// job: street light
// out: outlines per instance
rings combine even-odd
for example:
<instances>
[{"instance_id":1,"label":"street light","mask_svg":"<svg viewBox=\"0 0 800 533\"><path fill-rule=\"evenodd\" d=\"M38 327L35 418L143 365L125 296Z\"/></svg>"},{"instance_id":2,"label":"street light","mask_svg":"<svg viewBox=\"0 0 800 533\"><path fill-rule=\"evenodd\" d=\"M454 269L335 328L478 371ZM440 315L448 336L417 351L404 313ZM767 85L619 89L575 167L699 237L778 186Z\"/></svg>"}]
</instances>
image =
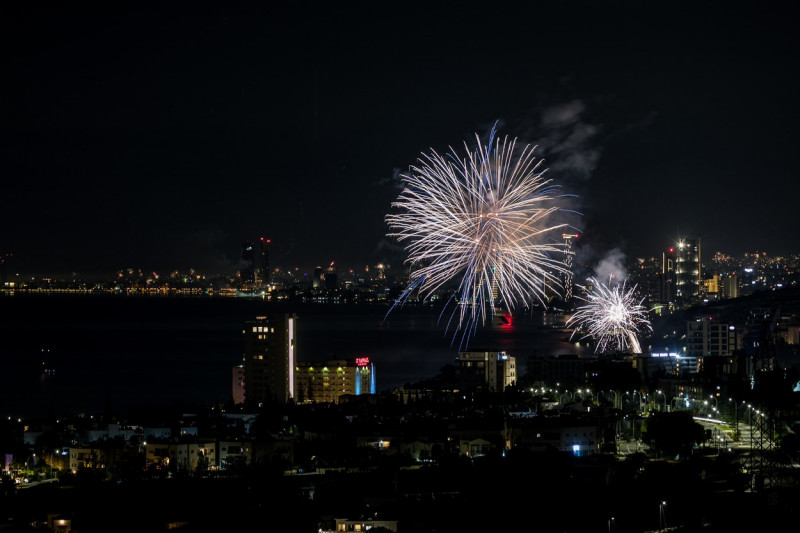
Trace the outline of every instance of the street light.
<instances>
[{"instance_id":1,"label":"street light","mask_svg":"<svg viewBox=\"0 0 800 533\"><path fill-rule=\"evenodd\" d=\"M664 507L665 507L667 502L665 501L661 501L659 507L659 528L662 529L666 527L666 521Z\"/></svg>"},{"instance_id":2,"label":"street light","mask_svg":"<svg viewBox=\"0 0 800 533\"><path fill-rule=\"evenodd\" d=\"M574 396L576 399L576 401L579 396L581 401L585 400L585 399L587 395L593 400L594 400L594 396L589 388L585 389L577 389L577 391Z\"/></svg>"},{"instance_id":3,"label":"street light","mask_svg":"<svg viewBox=\"0 0 800 533\"><path fill-rule=\"evenodd\" d=\"M660 390L656 390L656 395L661 395L663 400L663 410L666 411L666 396L664 392Z\"/></svg>"},{"instance_id":4,"label":"street light","mask_svg":"<svg viewBox=\"0 0 800 533\"><path fill-rule=\"evenodd\" d=\"M642 403L642 397L640 392L636 390L632 391L626 391L623 396L623 401L626 396L631 396L632 400L636 405L636 412L641 411Z\"/></svg>"},{"instance_id":5,"label":"street light","mask_svg":"<svg viewBox=\"0 0 800 533\"><path fill-rule=\"evenodd\" d=\"M735 427L734 436L738 441L738 403L732 400L734 399L730 398L729 399L729 403L732 403L734 407L735 413Z\"/></svg>"},{"instance_id":6,"label":"street light","mask_svg":"<svg viewBox=\"0 0 800 533\"><path fill-rule=\"evenodd\" d=\"M614 517L610 517L608 521L608 533L611 533L612 529L612 524L614 520Z\"/></svg>"},{"instance_id":7,"label":"street light","mask_svg":"<svg viewBox=\"0 0 800 533\"><path fill-rule=\"evenodd\" d=\"M611 393L613 396L613 408L617 408L617 396L616 391L610 389L606 391L602 390L598 392L598 401L601 394L603 395L604 401L606 398L606 393Z\"/></svg>"}]
</instances>

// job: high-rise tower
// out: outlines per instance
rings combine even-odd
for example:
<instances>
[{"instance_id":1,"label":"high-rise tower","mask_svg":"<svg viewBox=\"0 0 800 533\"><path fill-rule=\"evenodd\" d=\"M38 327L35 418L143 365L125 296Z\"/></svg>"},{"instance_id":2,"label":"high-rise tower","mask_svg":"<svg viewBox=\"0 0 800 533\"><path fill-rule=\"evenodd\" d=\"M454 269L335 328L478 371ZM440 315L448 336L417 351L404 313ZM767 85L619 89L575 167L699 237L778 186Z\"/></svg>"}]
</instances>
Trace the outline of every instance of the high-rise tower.
<instances>
[{"instance_id":1,"label":"high-rise tower","mask_svg":"<svg viewBox=\"0 0 800 533\"><path fill-rule=\"evenodd\" d=\"M572 245L573 239L577 239L579 235L577 234L572 234L564 233L562 235L565 245L565 263L566 271L564 274L564 300L567 301L571 300L573 293L573 285L572 281L573 275L572 269L573 263L573 258L575 253L572 249Z\"/></svg>"},{"instance_id":2,"label":"high-rise tower","mask_svg":"<svg viewBox=\"0 0 800 533\"><path fill-rule=\"evenodd\" d=\"M334 290L338 288L338 283L337 268L332 261L325 271L325 275L324 279L325 283L325 288L329 290Z\"/></svg>"},{"instance_id":3,"label":"high-rise tower","mask_svg":"<svg viewBox=\"0 0 800 533\"><path fill-rule=\"evenodd\" d=\"M323 267L317 266L314 270L313 274L312 283L312 288L322 288L325 277L324 274Z\"/></svg>"},{"instance_id":4,"label":"high-rise tower","mask_svg":"<svg viewBox=\"0 0 800 533\"><path fill-rule=\"evenodd\" d=\"M661 270L658 276L657 299L659 304L663 306L667 306L674 302L676 281L675 268L675 260L674 247L670 247L667 251L662 253L662 261Z\"/></svg>"},{"instance_id":5,"label":"high-rise tower","mask_svg":"<svg viewBox=\"0 0 800 533\"><path fill-rule=\"evenodd\" d=\"M270 401L274 401L284 404L294 397L294 374L296 362L296 314L280 314L279 315L258 317L254 320L245 323L244 336L244 375L245 401L249 406L256 407Z\"/></svg>"},{"instance_id":6,"label":"high-rise tower","mask_svg":"<svg viewBox=\"0 0 800 533\"><path fill-rule=\"evenodd\" d=\"M241 284L244 286L252 286L255 282L255 244L250 241L245 241L242 245L240 269L239 270Z\"/></svg>"},{"instance_id":7,"label":"high-rise tower","mask_svg":"<svg viewBox=\"0 0 800 533\"><path fill-rule=\"evenodd\" d=\"M722 298L730 299L739 297L740 293L739 286L739 277L734 272L723 278L722 283Z\"/></svg>"},{"instance_id":8,"label":"high-rise tower","mask_svg":"<svg viewBox=\"0 0 800 533\"><path fill-rule=\"evenodd\" d=\"M693 239L679 239L676 251L676 283L675 294L676 300L684 304L691 304L700 296L701 276L701 258L700 235Z\"/></svg>"},{"instance_id":9,"label":"high-rise tower","mask_svg":"<svg viewBox=\"0 0 800 533\"><path fill-rule=\"evenodd\" d=\"M270 281L269 270L269 251L270 239L266 239L262 236L260 239L261 248L260 252L261 258L259 270L260 273L259 278L259 282L262 287L267 287Z\"/></svg>"}]
</instances>

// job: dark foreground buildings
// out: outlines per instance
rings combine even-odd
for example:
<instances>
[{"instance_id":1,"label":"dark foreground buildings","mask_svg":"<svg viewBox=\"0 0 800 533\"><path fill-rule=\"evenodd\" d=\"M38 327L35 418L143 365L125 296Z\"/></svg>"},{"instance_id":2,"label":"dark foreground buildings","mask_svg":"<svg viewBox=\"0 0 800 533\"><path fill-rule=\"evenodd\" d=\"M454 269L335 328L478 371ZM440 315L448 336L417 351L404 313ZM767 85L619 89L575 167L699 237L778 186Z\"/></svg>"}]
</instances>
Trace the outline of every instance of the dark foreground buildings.
<instances>
[{"instance_id":1,"label":"dark foreground buildings","mask_svg":"<svg viewBox=\"0 0 800 533\"><path fill-rule=\"evenodd\" d=\"M269 402L253 412L226 404L192 412L175 410L40 421L3 421L4 449L11 457L0 497L0 514L8 531L54 530L61 519L74 531L315 531L370 525L404 533L475 531L650 531L667 528L677 531L775 530L780 523L797 520L798 475L792 464L754 446L757 424L741 425L738 438L732 426L719 426L728 440L723 445L694 421L697 411L664 412L656 404L615 404L614 398L510 387L502 392L461 388L457 374L404 391L341 397L338 402L301 404ZM14 476L29 476L17 484Z\"/></svg>"}]
</instances>

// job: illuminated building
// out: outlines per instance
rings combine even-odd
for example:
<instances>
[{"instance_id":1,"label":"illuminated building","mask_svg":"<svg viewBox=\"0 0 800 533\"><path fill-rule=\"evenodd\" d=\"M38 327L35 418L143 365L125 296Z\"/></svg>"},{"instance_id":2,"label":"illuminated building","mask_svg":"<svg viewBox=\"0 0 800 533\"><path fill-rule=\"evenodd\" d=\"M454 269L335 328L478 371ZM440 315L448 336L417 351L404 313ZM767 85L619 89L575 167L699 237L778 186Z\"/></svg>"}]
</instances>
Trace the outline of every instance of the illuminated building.
<instances>
[{"instance_id":1,"label":"illuminated building","mask_svg":"<svg viewBox=\"0 0 800 533\"><path fill-rule=\"evenodd\" d=\"M707 357L730 356L738 349L737 330L732 323L725 321L718 321L710 317L703 317L693 321L687 321L687 337L686 355L690 360L697 359L699 369L703 364L703 358Z\"/></svg>"},{"instance_id":2,"label":"illuminated building","mask_svg":"<svg viewBox=\"0 0 800 533\"><path fill-rule=\"evenodd\" d=\"M578 238L579 234L571 234L565 233L562 234L565 244L565 266L567 270L564 275L564 300L568 301L572 299L573 293L573 285L572 280L573 274L572 270L573 262L573 257L575 253L572 249L572 240Z\"/></svg>"},{"instance_id":3,"label":"illuminated building","mask_svg":"<svg viewBox=\"0 0 800 533\"><path fill-rule=\"evenodd\" d=\"M697 373L697 357L688 357L678 352L667 352L652 352L648 354L635 357L633 361L633 365L642 375L645 379L649 380L656 376L664 376L669 375L676 376Z\"/></svg>"},{"instance_id":4,"label":"illuminated building","mask_svg":"<svg viewBox=\"0 0 800 533\"><path fill-rule=\"evenodd\" d=\"M69 447L69 468L71 472L75 473L82 468L105 468L105 465L109 464L109 460L107 456L116 452L110 449L105 449L101 447L82 448L76 447Z\"/></svg>"},{"instance_id":5,"label":"illuminated building","mask_svg":"<svg viewBox=\"0 0 800 533\"><path fill-rule=\"evenodd\" d=\"M721 298L728 299L733 298L737 298L740 296L739 281L739 277L735 272L721 279Z\"/></svg>"},{"instance_id":6,"label":"illuminated building","mask_svg":"<svg viewBox=\"0 0 800 533\"><path fill-rule=\"evenodd\" d=\"M365 532L371 529L394 532L398 531L398 520L389 520L377 519L373 517L368 517L359 519L335 518L331 519L325 528L319 528L319 533Z\"/></svg>"},{"instance_id":7,"label":"illuminated building","mask_svg":"<svg viewBox=\"0 0 800 533\"><path fill-rule=\"evenodd\" d=\"M675 298L682 303L691 304L700 296L701 277L701 255L700 236L695 239L680 239L676 249L676 262L675 264L676 282Z\"/></svg>"},{"instance_id":8,"label":"illuminated building","mask_svg":"<svg viewBox=\"0 0 800 533\"><path fill-rule=\"evenodd\" d=\"M332 360L316 363L298 363L295 368L295 379L296 401L300 403L338 403L341 397L347 395L376 394L375 365L366 357L359 357L354 360Z\"/></svg>"},{"instance_id":9,"label":"illuminated building","mask_svg":"<svg viewBox=\"0 0 800 533\"><path fill-rule=\"evenodd\" d=\"M516 383L516 359L505 352L487 351L466 351L459 352L455 362L459 364L463 385L467 387L485 388L493 393L503 391L507 387Z\"/></svg>"},{"instance_id":10,"label":"illuminated building","mask_svg":"<svg viewBox=\"0 0 800 533\"><path fill-rule=\"evenodd\" d=\"M664 306L674 303L676 281L674 248L669 248L667 252L662 252L662 260L661 271L658 277L658 291L657 298L658 303Z\"/></svg>"},{"instance_id":11,"label":"illuminated building","mask_svg":"<svg viewBox=\"0 0 800 533\"><path fill-rule=\"evenodd\" d=\"M719 296L721 284L721 277L717 274L712 274L714 275L710 278L702 280L703 292L707 296L712 298L716 298Z\"/></svg>"},{"instance_id":12,"label":"illuminated building","mask_svg":"<svg viewBox=\"0 0 800 533\"><path fill-rule=\"evenodd\" d=\"M296 314L280 314L279 315L258 317L254 320L245 323L244 336L244 373L245 403L253 407L259 406L270 400L286 404L289 399L294 397L294 376L296 361Z\"/></svg>"}]
</instances>

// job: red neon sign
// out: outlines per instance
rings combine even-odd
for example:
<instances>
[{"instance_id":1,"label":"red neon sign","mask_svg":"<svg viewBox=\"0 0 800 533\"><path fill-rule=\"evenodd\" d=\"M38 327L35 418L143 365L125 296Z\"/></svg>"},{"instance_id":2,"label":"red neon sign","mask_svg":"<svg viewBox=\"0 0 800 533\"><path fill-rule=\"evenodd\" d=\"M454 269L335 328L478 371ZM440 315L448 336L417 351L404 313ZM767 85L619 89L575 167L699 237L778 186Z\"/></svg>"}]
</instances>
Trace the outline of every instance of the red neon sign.
<instances>
[{"instance_id":1,"label":"red neon sign","mask_svg":"<svg viewBox=\"0 0 800 533\"><path fill-rule=\"evenodd\" d=\"M358 357L354 359L357 366L365 366L369 365L370 361L369 362L369 357Z\"/></svg>"}]
</instances>

